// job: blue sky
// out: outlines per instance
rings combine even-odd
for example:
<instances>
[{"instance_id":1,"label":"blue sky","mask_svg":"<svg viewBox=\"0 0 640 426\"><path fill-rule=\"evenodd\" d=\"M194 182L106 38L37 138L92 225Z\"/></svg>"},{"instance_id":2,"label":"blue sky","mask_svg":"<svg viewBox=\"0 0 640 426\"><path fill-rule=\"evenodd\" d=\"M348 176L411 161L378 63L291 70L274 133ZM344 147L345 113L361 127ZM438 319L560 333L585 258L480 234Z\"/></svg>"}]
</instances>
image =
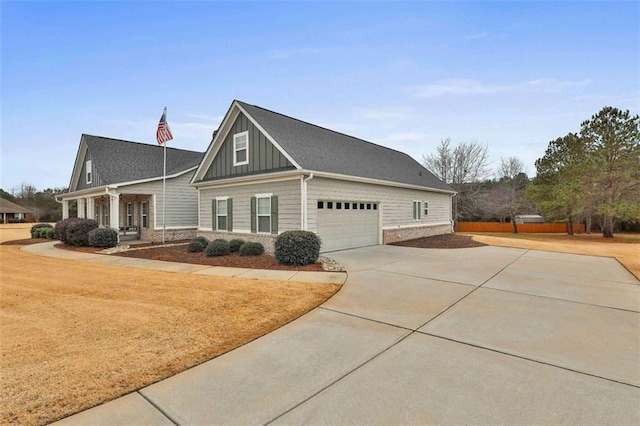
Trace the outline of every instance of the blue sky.
<instances>
[{"instance_id":1,"label":"blue sky","mask_svg":"<svg viewBox=\"0 0 640 426\"><path fill-rule=\"evenodd\" d=\"M0 2L1 36L1 187L7 191L25 181L41 188L67 186L82 133L155 144L155 130L164 106L168 107L168 121L175 138L168 146L203 151L234 98L406 152L421 162L422 155L432 153L441 139L450 137L454 143L469 141L486 144L495 169L501 157L517 156L526 163L529 175L535 174L534 161L543 155L549 141L579 129L580 123L608 104L637 114L640 108L640 2L134 2Z\"/></svg>"}]
</instances>

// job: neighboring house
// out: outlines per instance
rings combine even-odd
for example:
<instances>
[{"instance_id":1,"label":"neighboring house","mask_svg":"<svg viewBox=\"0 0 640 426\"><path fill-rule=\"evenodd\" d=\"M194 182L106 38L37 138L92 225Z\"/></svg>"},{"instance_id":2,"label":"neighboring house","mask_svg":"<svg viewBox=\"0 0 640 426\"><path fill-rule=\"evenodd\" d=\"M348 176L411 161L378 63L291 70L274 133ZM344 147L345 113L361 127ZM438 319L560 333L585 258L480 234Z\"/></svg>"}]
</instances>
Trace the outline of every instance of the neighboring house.
<instances>
[{"instance_id":1,"label":"neighboring house","mask_svg":"<svg viewBox=\"0 0 640 426\"><path fill-rule=\"evenodd\" d=\"M191 182L198 190L198 234L213 238L239 238L261 242L272 252L276 234L289 230L309 230L317 233L322 240L322 251L326 251L388 243L425 236L452 232L451 201L455 191L406 154L236 100L232 103Z\"/></svg>"},{"instance_id":2,"label":"neighboring house","mask_svg":"<svg viewBox=\"0 0 640 426\"><path fill-rule=\"evenodd\" d=\"M119 230L121 240L139 239L150 241L162 241L163 228L163 146L153 145L82 134L68 192L56 197L63 205L63 218L69 217L69 203L77 203L77 216L95 219L101 227L107 227ZM191 238L195 237L198 220L198 193L189 183L204 153L167 147L166 186L166 202L164 224L167 240Z\"/></svg>"},{"instance_id":3,"label":"neighboring house","mask_svg":"<svg viewBox=\"0 0 640 426\"><path fill-rule=\"evenodd\" d=\"M30 209L25 208L6 199L0 198L0 223L8 223L14 221L21 221L19 220L31 221L33 213Z\"/></svg>"}]
</instances>

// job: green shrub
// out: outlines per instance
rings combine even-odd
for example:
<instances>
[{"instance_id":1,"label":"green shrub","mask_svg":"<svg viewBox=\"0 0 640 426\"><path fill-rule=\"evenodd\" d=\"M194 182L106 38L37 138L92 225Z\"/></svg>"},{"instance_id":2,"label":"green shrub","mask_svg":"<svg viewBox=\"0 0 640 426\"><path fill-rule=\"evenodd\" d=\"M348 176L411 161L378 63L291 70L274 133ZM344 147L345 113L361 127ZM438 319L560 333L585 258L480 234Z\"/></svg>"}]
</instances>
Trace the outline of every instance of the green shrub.
<instances>
[{"instance_id":1,"label":"green shrub","mask_svg":"<svg viewBox=\"0 0 640 426\"><path fill-rule=\"evenodd\" d=\"M246 242L240 247L239 252L239 256L258 256L264 253L264 247L261 243L253 242Z\"/></svg>"},{"instance_id":2,"label":"green shrub","mask_svg":"<svg viewBox=\"0 0 640 426\"><path fill-rule=\"evenodd\" d=\"M91 230L88 234L88 242L90 246L95 247L116 247L118 240L118 233L116 230L107 228L100 228Z\"/></svg>"},{"instance_id":3,"label":"green shrub","mask_svg":"<svg viewBox=\"0 0 640 426\"><path fill-rule=\"evenodd\" d=\"M97 228L98 224L95 220L82 218L73 218L75 219L68 224L66 229L65 242L67 244L77 246L89 246L89 232Z\"/></svg>"},{"instance_id":4,"label":"green shrub","mask_svg":"<svg viewBox=\"0 0 640 426\"><path fill-rule=\"evenodd\" d=\"M31 227L30 234L31 232L31 238L39 238L35 236L35 234L36 230L44 228L49 228L53 229L53 227L51 224L47 223L37 223Z\"/></svg>"},{"instance_id":5,"label":"green shrub","mask_svg":"<svg viewBox=\"0 0 640 426\"><path fill-rule=\"evenodd\" d=\"M199 236L195 238L191 241L197 241L201 242L204 247L206 248L206 247L210 242L206 237L202 236Z\"/></svg>"},{"instance_id":6,"label":"green shrub","mask_svg":"<svg viewBox=\"0 0 640 426\"><path fill-rule=\"evenodd\" d=\"M51 228L40 228L40 232L41 238L52 239L54 238L54 230L51 226Z\"/></svg>"},{"instance_id":7,"label":"green shrub","mask_svg":"<svg viewBox=\"0 0 640 426\"><path fill-rule=\"evenodd\" d=\"M33 233L33 238L45 238L44 235L44 231L50 228L37 228Z\"/></svg>"},{"instance_id":8,"label":"green shrub","mask_svg":"<svg viewBox=\"0 0 640 426\"><path fill-rule=\"evenodd\" d=\"M192 252L200 252L204 251L206 247L202 242L201 240L196 238L189 243L187 247L187 251Z\"/></svg>"},{"instance_id":9,"label":"green shrub","mask_svg":"<svg viewBox=\"0 0 640 426\"><path fill-rule=\"evenodd\" d=\"M26 223L26 219L22 218L23 219L17 219L13 218L8 220L8 223Z\"/></svg>"},{"instance_id":10,"label":"green shrub","mask_svg":"<svg viewBox=\"0 0 640 426\"><path fill-rule=\"evenodd\" d=\"M321 245L320 239L315 233L307 231L287 231L277 236L275 244L275 256L278 263L285 265L299 266L316 263L318 259Z\"/></svg>"},{"instance_id":11,"label":"green shrub","mask_svg":"<svg viewBox=\"0 0 640 426\"><path fill-rule=\"evenodd\" d=\"M245 241L241 239L233 239L229 242L230 250L233 254L234 253L239 251L240 248L244 243L245 245Z\"/></svg>"},{"instance_id":12,"label":"green shrub","mask_svg":"<svg viewBox=\"0 0 640 426\"><path fill-rule=\"evenodd\" d=\"M207 257L228 255L230 252L229 244L226 240L218 239L211 242L206 248L205 254Z\"/></svg>"}]
</instances>

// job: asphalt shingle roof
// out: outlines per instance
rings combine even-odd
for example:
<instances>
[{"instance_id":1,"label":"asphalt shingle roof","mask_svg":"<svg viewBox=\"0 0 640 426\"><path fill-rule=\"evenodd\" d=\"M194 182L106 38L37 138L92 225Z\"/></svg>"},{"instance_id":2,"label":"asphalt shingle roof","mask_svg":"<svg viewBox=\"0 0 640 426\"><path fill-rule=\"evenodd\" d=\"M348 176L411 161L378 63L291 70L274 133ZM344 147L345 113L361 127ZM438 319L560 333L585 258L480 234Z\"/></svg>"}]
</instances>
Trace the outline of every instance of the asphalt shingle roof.
<instances>
[{"instance_id":1,"label":"asphalt shingle roof","mask_svg":"<svg viewBox=\"0 0 640 426\"><path fill-rule=\"evenodd\" d=\"M453 192L452 188L438 178L407 154L315 125L256 106L239 101L237 101L280 145L303 169L361 177L438 189Z\"/></svg>"},{"instance_id":2,"label":"asphalt shingle roof","mask_svg":"<svg viewBox=\"0 0 640 426\"><path fill-rule=\"evenodd\" d=\"M0 198L0 213L32 213L31 210L21 206L3 198Z\"/></svg>"},{"instance_id":3,"label":"asphalt shingle roof","mask_svg":"<svg viewBox=\"0 0 640 426\"><path fill-rule=\"evenodd\" d=\"M102 185L107 185L159 177L163 177L163 147L159 145L154 145L83 134L82 138L86 143L93 159L93 166L100 178ZM196 167L202 159L204 153L167 147L167 166L166 175L172 175Z\"/></svg>"}]
</instances>

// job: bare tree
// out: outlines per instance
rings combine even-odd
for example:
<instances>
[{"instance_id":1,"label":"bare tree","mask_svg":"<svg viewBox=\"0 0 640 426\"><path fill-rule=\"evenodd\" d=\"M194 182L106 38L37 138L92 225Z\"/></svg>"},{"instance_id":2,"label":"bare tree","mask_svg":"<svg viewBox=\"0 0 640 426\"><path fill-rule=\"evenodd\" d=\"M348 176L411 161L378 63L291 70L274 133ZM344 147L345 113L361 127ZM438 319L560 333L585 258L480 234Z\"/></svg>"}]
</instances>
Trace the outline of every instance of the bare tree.
<instances>
[{"instance_id":1,"label":"bare tree","mask_svg":"<svg viewBox=\"0 0 640 426\"><path fill-rule=\"evenodd\" d=\"M488 178L488 148L481 144L470 142L464 142L452 148L450 137L441 141L434 154L423 155L423 165L438 177L453 187L458 193L454 203L453 218L457 221L461 219L466 220L472 219L479 209L479 201L483 181Z\"/></svg>"}]
</instances>

